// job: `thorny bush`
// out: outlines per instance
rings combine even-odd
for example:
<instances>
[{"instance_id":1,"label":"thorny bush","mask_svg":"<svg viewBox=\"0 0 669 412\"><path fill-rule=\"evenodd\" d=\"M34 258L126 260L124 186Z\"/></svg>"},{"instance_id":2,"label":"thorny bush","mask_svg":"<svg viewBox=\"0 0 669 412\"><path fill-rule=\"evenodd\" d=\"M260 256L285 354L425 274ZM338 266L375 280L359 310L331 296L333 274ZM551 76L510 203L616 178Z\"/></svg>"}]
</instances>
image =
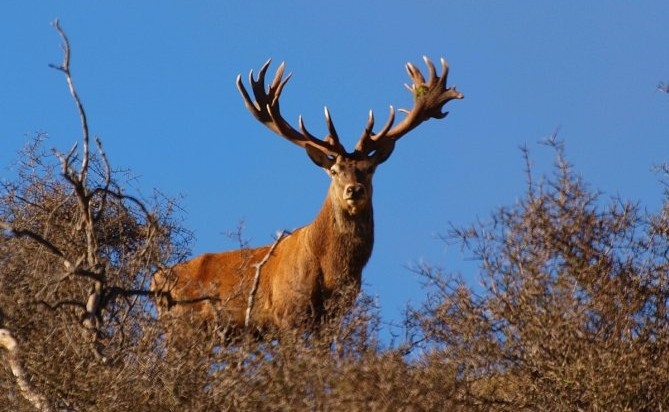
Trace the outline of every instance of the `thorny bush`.
<instances>
[{"instance_id":1,"label":"thorny bush","mask_svg":"<svg viewBox=\"0 0 669 412\"><path fill-rule=\"evenodd\" d=\"M473 289L460 280L431 267L421 270L435 287L421 310L413 311L412 319L422 331L430 349L422 361L426 368L436 372L442 364L444 372L435 374L448 383L455 379L463 388L462 402L473 410L546 411L573 410L610 411L618 410L657 411L669 406L669 319L666 312L669 295L669 202L656 214L648 214L635 204L614 199L607 205L576 175L565 159L561 142L551 138L548 143L556 150L555 174L536 185L528 168L528 192L515 206L498 210L489 223L453 229L450 239L459 241L480 263L482 287Z\"/></svg>"}]
</instances>

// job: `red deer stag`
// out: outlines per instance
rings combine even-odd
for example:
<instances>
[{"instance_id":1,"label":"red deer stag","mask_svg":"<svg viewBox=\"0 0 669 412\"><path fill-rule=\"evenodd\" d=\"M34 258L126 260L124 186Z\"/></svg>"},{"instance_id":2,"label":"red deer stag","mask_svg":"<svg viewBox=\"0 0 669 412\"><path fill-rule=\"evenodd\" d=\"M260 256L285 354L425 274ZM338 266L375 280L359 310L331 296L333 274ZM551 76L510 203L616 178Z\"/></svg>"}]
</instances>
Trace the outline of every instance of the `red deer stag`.
<instances>
[{"instance_id":1,"label":"red deer stag","mask_svg":"<svg viewBox=\"0 0 669 412\"><path fill-rule=\"evenodd\" d=\"M265 76L270 60L261 68L256 81L251 70L249 79L255 101L250 96L238 75L237 85L247 108L256 119L277 134L305 149L310 159L329 174L332 180L322 208L312 223L278 239L273 245L256 248L202 255L154 276L152 290L165 299L173 311L199 313L204 320L216 313L223 314L231 328L239 330L249 327L258 330L313 324L324 315L329 302L342 290L359 291L362 270L371 255L374 237L372 201L372 178L377 166L387 160L394 148L397 140L426 120L432 118L441 119L447 115L441 108L450 100L464 98L454 87L446 87L448 68L446 61L441 58L442 72L438 77L434 64L424 57L430 75L427 83L419 70L409 62L406 67L413 84L407 87L414 96L414 108L405 111L406 117L394 127L395 110L390 106L389 119L377 134L373 132L374 118L370 110L368 122L353 152L348 153L340 141L326 107L325 113L328 135L321 140L307 131L300 115L298 131L282 117L279 107L279 97L290 76L283 77L284 63L280 65L269 88L265 91ZM216 299L206 299L207 293ZM217 305L216 312L211 304Z\"/></svg>"}]
</instances>

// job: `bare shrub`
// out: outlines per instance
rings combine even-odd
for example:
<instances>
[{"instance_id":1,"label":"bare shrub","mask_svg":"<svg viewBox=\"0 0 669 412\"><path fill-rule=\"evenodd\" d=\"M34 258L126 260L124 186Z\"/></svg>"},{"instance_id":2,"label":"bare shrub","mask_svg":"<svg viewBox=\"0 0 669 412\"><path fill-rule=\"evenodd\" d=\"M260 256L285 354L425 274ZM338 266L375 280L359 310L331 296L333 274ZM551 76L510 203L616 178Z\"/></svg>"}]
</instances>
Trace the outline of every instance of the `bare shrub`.
<instances>
[{"instance_id":1,"label":"bare shrub","mask_svg":"<svg viewBox=\"0 0 669 412\"><path fill-rule=\"evenodd\" d=\"M666 308L669 297L667 217L669 201L657 215L649 214L633 203L614 200L607 205L576 175L564 158L562 144L553 138L548 142L557 152L555 175L535 185L530 172L527 195L512 208L502 208L493 215L492 222L452 231L450 239L457 239L480 262L482 288L473 288L435 268L419 268L435 288L422 310L414 311L413 318L430 344L428 369L449 381L455 377L461 392L458 401L477 410L660 410L669 403L669 326Z\"/></svg>"}]
</instances>

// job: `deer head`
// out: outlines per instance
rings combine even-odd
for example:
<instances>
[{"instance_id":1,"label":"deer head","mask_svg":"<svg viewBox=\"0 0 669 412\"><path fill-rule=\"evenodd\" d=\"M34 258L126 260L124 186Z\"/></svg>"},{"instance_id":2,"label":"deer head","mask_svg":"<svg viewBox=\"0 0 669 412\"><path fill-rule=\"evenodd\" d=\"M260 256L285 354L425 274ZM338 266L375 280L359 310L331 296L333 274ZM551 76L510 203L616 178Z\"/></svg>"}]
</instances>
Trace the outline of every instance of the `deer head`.
<instances>
[{"instance_id":1,"label":"deer head","mask_svg":"<svg viewBox=\"0 0 669 412\"><path fill-rule=\"evenodd\" d=\"M442 111L442 107L450 100L463 98L462 94L456 91L454 87L446 87L448 66L445 60L441 58L442 74L437 77L435 65L427 58L423 57L430 73L427 82L418 68L407 62L406 69L413 84L404 84L414 96L414 106L411 110L401 109L407 116L394 126L395 110L391 105L388 120L378 132L374 132L375 119L371 109L367 124L353 152L347 152L341 143L327 107L325 109L325 117L328 133L324 138L318 138L307 131L301 116L298 121L299 131L291 126L280 114L279 97L291 75L284 76L285 63L281 63L269 87L265 91L265 77L271 58L263 65L255 79L252 70L249 74L249 80L255 100L253 101L241 81L241 74L237 78L237 85L247 108L255 118L277 134L305 149L309 157L315 164L324 169L332 179L330 194L340 207L353 216L366 209L371 204L372 188L372 178L377 166L387 160L393 151L397 140L429 118L443 119L448 113Z\"/></svg>"}]
</instances>

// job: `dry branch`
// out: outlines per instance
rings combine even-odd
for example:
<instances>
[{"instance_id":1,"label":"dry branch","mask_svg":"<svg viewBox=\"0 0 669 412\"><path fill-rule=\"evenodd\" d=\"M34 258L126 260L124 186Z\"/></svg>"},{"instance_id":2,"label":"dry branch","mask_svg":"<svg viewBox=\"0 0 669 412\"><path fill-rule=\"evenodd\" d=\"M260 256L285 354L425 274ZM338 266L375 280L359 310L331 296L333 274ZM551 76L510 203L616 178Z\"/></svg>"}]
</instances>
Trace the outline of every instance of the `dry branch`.
<instances>
[{"instance_id":1,"label":"dry branch","mask_svg":"<svg viewBox=\"0 0 669 412\"><path fill-rule=\"evenodd\" d=\"M45 247L53 254L61 258L66 262L66 266L70 265L71 266L65 257L62 251L51 242L46 239L37 233L29 230L21 229L16 228L6 222L0 221L0 229L7 231L17 237L27 237L31 239Z\"/></svg>"},{"instance_id":2,"label":"dry branch","mask_svg":"<svg viewBox=\"0 0 669 412\"><path fill-rule=\"evenodd\" d=\"M82 159L82 164L79 175L79 181L85 181L90 157L89 154L89 132L87 119L83 105L77 93L71 76L70 67L70 60L71 50L69 40L65 33L61 28L59 20L56 19L52 24L60 36L63 42L62 48L64 52L64 57L61 66L51 65L50 66L65 73L70 92L76 104L80 116L82 132L82 137L84 145L84 155Z\"/></svg>"},{"instance_id":3,"label":"dry branch","mask_svg":"<svg viewBox=\"0 0 669 412\"><path fill-rule=\"evenodd\" d=\"M19 358L19 350L18 343L9 330L5 329L0 329L0 346L7 350L7 360L11 370L15 378L21 394L24 398L34 406L38 411L49 412L53 410L45 396L44 396L33 386L29 375Z\"/></svg>"},{"instance_id":4,"label":"dry branch","mask_svg":"<svg viewBox=\"0 0 669 412\"><path fill-rule=\"evenodd\" d=\"M290 234L290 232L286 230L281 230L283 231L279 232L275 241L271 246L267 253L262 260L258 263L254 265L256 270L252 287L249 294L247 308L246 308L244 328L247 329L250 322L251 312L255 303L255 298L259 284L261 270L264 265L268 262L272 254L279 243L282 239Z\"/></svg>"}]
</instances>

